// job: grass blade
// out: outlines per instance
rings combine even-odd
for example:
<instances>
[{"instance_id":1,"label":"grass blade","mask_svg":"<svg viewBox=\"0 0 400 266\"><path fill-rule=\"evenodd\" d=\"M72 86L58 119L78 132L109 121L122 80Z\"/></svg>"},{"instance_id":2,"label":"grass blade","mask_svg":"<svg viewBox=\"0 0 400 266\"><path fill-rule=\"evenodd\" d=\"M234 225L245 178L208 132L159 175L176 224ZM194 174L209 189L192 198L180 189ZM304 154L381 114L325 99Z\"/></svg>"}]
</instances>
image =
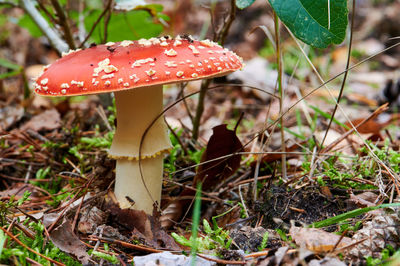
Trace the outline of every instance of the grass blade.
<instances>
[{"instance_id":1,"label":"grass blade","mask_svg":"<svg viewBox=\"0 0 400 266\"><path fill-rule=\"evenodd\" d=\"M369 207L353 210L333 217L317 222L315 222L308 227L310 227L319 228L328 226L334 224L336 224L350 218L353 218L357 216L361 215L370 211L379 209L383 208L396 207L400 207L400 203L392 203L388 204L383 204L376 206Z\"/></svg>"}]
</instances>

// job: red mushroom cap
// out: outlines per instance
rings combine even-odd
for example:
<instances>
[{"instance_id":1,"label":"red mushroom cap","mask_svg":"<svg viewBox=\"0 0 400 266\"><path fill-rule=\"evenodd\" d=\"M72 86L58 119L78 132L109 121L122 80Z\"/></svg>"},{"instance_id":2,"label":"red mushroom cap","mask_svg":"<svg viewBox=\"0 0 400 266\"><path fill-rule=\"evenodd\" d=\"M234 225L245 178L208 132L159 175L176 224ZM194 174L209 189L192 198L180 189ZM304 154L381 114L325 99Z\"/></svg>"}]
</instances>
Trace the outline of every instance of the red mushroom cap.
<instances>
[{"instance_id":1,"label":"red mushroom cap","mask_svg":"<svg viewBox=\"0 0 400 266\"><path fill-rule=\"evenodd\" d=\"M36 94L48 96L67 96L102 93L123 90L132 88L187 81L226 75L243 67L242 59L232 52L209 40L199 41L194 40L190 37L178 37L174 39L168 37L154 38L147 40L143 39L136 41L124 41L117 43L109 43L102 45L93 46L84 50L73 51L64 56L45 69L43 74L36 80L35 89Z\"/></svg>"}]
</instances>

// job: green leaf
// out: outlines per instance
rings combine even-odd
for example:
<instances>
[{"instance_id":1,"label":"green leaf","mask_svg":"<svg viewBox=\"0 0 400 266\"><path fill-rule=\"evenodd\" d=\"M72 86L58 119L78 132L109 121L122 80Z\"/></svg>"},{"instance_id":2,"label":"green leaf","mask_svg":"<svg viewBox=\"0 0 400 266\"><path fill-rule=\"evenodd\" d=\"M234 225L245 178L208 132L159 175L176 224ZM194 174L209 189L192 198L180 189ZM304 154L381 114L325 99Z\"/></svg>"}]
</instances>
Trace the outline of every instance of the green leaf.
<instances>
[{"instance_id":1,"label":"green leaf","mask_svg":"<svg viewBox=\"0 0 400 266\"><path fill-rule=\"evenodd\" d=\"M3 73L0 74L0 80L11 77L19 75L22 72L23 68L19 65L12 62L6 59L2 58L0 58L0 66L4 68L14 70L9 72Z\"/></svg>"},{"instance_id":2,"label":"green leaf","mask_svg":"<svg viewBox=\"0 0 400 266\"><path fill-rule=\"evenodd\" d=\"M2 66L2 67L14 70L20 70L21 68L21 66L10 61L4 58L0 58L0 66Z\"/></svg>"},{"instance_id":3,"label":"green leaf","mask_svg":"<svg viewBox=\"0 0 400 266\"><path fill-rule=\"evenodd\" d=\"M116 256L96 251L95 252L93 249L92 254L95 256L108 261L109 262L113 263L114 264L119 264L119 261Z\"/></svg>"},{"instance_id":4,"label":"green leaf","mask_svg":"<svg viewBox=\"0 0 400 266\"><path fill-rule=\"evenodd\" d=\"M108 28L108 40L114 42L126 40L134 40L142 38L148 38L152 37L157 36L161 33L163 29L162 25L157 24L153 21L153 17L147 11L141 10L112 14ZM90 30L93 24L97 19L101 12L99 9L90 13L85 19L85 26L88 32ZM101 37L103 34L104 28L104 24L102 21L97 27L94 32L92 36L92 40L97 43L101 43Z\"/></svg>"},{"instance_id":5,"label":"green leaf","mask_svg":"<svg viewBox=\"0 0 400 266\"><path fill-rule=\"evenodd\" d=\"M3 231L0 231L0 258L1 256L3 251L3 247L5 242L7 239L7 237Z\"/></svg>"},{"instance_id":6,"label":"green leaf","mask_svg":"<svg viewBox=\"0 0 400 266\"><path fill-rule=\"evenodd\" d=\"M210 225L206 219L203 219L203 226L204 232L208 235L212 235L213 231Z\"/></svg>"},{"instance_id":7,"label":"green leaf","mask_svg":"<svg viewBox=\"0 0 400 266\"><path fill-rule=\"evenodd\" d=\"M319 228L324 227L344 221L347 219L356 217L363 214L373 210L384 208L396 207L400 207L400 203L392 203L388 204L383 204L376 206L369 207L353 210L333 217L326 219L322 221L316 222L310 225L309 227Z\"/></svg>"},{"instance_id":8,"label":"green leaf","mask_svg":"<svg viewBox=\"0 0 400 266\"><path fill-rule=\"evenodd\" d=\"M243 9L248 7L254 3L256 1L254 0L236 0L236 5L239 9Z\"/></svg>"},{"instance_id":9,"label":"green leaf","mask_svg":"<svg viewBox=\"0 0 400 266\"><path fill-rule=\"evenodd\" d=\"M183 236L181 236L177 234L174 232L172 232L171 235L174 239L175 241L181 245L185 246L189 246L190 247L191 245L191 241L187 239Z\"/></svg>"},{"instance_id":10,"label":"green leaf","mask_svg":"<svg viewBox=\"0 0 400 266\"><path fill-rule=\"evenodd\" d=\"M24 14L18 21L18 25L28 30L32 37L37 38L41 37L43 35L42 32L36 24L28 15Z\"/></svg>"},{"instance_id":11,"label":"green leaf","mask_svg":"<svg viewBox=\"0 0 400 266\"><path fill-rule=\"evenodd\" d=\"M347 0L317 0L269 0L272 7L282 21L293 33L297 38L310 45L317 48L325 48L331 44L339 44L344 41L348 20ZM328 3L330 4L328 9Z\"/></svg>"},{"instance_id":12,"label":"green leaf","mask_svg":"<svg viewBox=\"0 0 400 266\"><path fill-rule=\"evenodd\" d=\"M327 119L331 119L332 115L328 113L323 111L317 107L316 106L308 105L310 108L314 110L314 111L322 116ZM347 130L350 129L348 126L342 123L336 119L334 117L333 122Z\"/></svg>"}]
</instances>

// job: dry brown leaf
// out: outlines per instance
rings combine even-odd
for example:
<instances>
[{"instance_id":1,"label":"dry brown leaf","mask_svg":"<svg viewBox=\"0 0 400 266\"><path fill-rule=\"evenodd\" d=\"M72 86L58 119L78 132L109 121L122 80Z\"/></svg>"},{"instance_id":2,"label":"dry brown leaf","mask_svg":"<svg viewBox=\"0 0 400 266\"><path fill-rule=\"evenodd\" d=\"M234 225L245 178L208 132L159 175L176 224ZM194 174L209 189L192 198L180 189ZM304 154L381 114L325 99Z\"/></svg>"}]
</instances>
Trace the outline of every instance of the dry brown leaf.
<instances>
[{"instance_id":1,"label":"dry brown leaf","mask_svg":"<svg viewBox=\"0 0 400 266\"><path fill-rule=\"evenodd\" d=\"M358 125L366 118L358 118L360 119L355 119L351 121L352 124L356 127L357 127L357 131L362 134L367 134L371 133L375 135L378 135L382 129L391 123L391 119L386 119L383 121L376 118L377 119L372 119L366 122L358 127L356 126ZM351 125L350 122L347 122L344 124L351 129Z\"/></svg>"},{"instance_id":2,"label":"dry brown leaf","mask_svg":"<svg viewBox=\"0 0 400 266\"><path fill-rule=\"evenodd\" d=\"M10 106L4 106L6 107L0 109L0 129L4 129L5 130L7 129L15 123L19 121L22 117L24 113L24 111L23 107L19 105L17 106L12 105Z\"/></svg>"},{"instance_id":3,"label":"dry brown leaf","mask_svg":"<svg viewBox=\"0 0 400 266\"><path fill-rule=\"evenodd\" d=\"M357 205L360 208L368 207L372 206L376 206L375 200L379 197L375 193L366 191L368 192L364 192L357 195L354 195L352 192L350 195L350 201Z\"/></svg>"},{"instance_id":4,"label":"dry brown leaf","mask_svg":"<svg viewBox=\"0 0 400 266\"><path fill-rule=\"evenodd\" d=\"M144 211L129 209L120 209L117 205L112 205L107 209L109 209L113 220L131 232L134 238L142 241L146 244L151 246L155 248L165 248L173 250L180 250L179 246L176 243L161 227L158 217L154 216L147 215Z\"/></svg>"},{"instance_id":5,"label":"dry brown leaf","mask_svg":"<svg viewBox=\"0 0 400 266\"><path fill-rule=\"evenodd\" d=\"M300 246L303 246L310 250L314 252L323 253L329 252L333 250L335 246L338 248L344 247L351 244L351 239L347 237L343 237L341 240L341 236L331 233L326 232L320 229L314 228L304 228L292 226L289 232L296 244Z\"/></svg>"},{"instance_id":6,"label":"dry brown leaf","mask_svg":"<svg viewBox=\"0 0 400 266\"><path fill-rule=\"evenodd\" d=\"M88 206L88 207L81 211L81 216L80 220L78 224L78 231L82 233L87 234L94 233L97 227L102 224L105 224L107 217L108 216L106 212L104 212L95 206Z\"/></svg>"},{"instance_id":7,"label":"dry brown leaf","mask_svg":"<svg viewBox=\"0 0 400 266\"><path fill-rule=\"evenodd\" d=\"M25 130L30 129L34 131L49 130L53 130L59 128L61 125L61 120L60 115L58 111L54 109L50 109L52 110L47 110L40 114L35 116L29 121L21 127L21 130Z\"/></svg>"},{"instance_id":8,"label":"dry brown leaf","mask_svg":"<svg viewBox=\"0 0 400 266\"><path fill-rule=\"evenodd\" d=\"M205 191L211 191L214 187L222 182L226 178L230 176L239 168L240 164L241 155L234 155L230 157L216 160L215 159L238 152L242 152L243 146L233 130L228 130L226 124L213 127L213 134L210 139L201 160L203 164L198 167L193 183L195 187L199 181L202 183L202 189Z\"/></svg>"},{"instance_id":9,"label":"dry brown leaf","mask_svg":"<svg viewBox=\"0 0 400 266\"><path fill-rule=\"evenodd\" d=\"M61 250L67 253L74 255L81 263L85 264L89 263L90 258L86 251L86 247L73 232L71 224L68 220L64 220L64 222L50 233L50 239L55 246Z\"/></svg>"},{"instance_id":10,"label":"dry brown leaf","mask_svg":"<svg viewBox=\"0 0 400 266\"><path fill-rule=\"evenodd\" d=\"M276 153L269 153L271 154L267 154L261 158L261 163L268 164L282 159L282 154ZM289 159L291 159L296 157L299 155L292 154L289 153L291 152L293 152L300 148L300 145L304 143L299 143L301 144L294 144L286 148L286 152L287 152L290 154L287 154L286 158ZM251 163L251 167L255 167L257 163L257 161L255 161Z\"/></svg>"},{"instance_id":11,"label":"dry brown leaf","mask_svg":"<svg viewBox=\"0 0 400 266\"><path fill-rule=\"evenodd\" d=\"M202 156L201 163L210 161L199 166L199 167L193 181L193 187L196 187L197 183L202 182L202 191L211 191L214 187L222 182L226 178L230 176L239 168L240 164L241 155L234 155L230 157L212 161L215 159L238 152L242 151L243 147L234 130L228 130L226 124L213 127L213 135L211 136L206 149ZM190 206L192 199L183 199L178 199L171 202L162 213L161 222L163 228L171 227L174 221L178 221ZM195 197L195 190L185 188L179 196L180 197Z\"/></svg>"},{"instance_id":12,"label":"dry brown leaf","mask_svg":"<svg viewBox=\"0 0 400 266\"><path fill-rule=\"evenodd\" d=\"M321 186L320 189L322 194L328 198L332 199L333 197L332 192L331 192L329 187L327 186Z\"/></svg>"}]
</instances>

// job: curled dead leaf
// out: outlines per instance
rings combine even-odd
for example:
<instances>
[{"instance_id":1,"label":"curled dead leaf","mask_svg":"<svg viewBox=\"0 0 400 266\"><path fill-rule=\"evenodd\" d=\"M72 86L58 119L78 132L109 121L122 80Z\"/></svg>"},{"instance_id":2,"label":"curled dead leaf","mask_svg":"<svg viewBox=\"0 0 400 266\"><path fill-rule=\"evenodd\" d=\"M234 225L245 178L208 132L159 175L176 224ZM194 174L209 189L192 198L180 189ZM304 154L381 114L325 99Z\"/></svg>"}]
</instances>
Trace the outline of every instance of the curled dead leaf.
<instances>
[{"instance_id":1,"label":"curled dead leaf","mask_svg":"<svg viewBox=\"0 0 400 266\"><path fill-rule=\"evenodd\" d=\"M340 238L342 236L331 233L329 233L317 228L304 228L292 226L289 232L293 240L297 245L302 246L314 252L320 253L324 253L332 251L335 247L337 248L341 248L351 244L351 239L347 237Z\"/></svg>"},{"instance_id":2,"label":"curled dead leaf","mask_svg":"<svg viewBox=\"0 0 400 266\"><path fill-rule=\"evenodd\" d=\"M50 239L55 246L66 253L74 255L81 263L85 264L89 263L90 258L86 251L86 247L79 239L72 230L71 224L68 220L64 220L62 224L53 230L50 234Z\"/></svg>"}]
</instances>

